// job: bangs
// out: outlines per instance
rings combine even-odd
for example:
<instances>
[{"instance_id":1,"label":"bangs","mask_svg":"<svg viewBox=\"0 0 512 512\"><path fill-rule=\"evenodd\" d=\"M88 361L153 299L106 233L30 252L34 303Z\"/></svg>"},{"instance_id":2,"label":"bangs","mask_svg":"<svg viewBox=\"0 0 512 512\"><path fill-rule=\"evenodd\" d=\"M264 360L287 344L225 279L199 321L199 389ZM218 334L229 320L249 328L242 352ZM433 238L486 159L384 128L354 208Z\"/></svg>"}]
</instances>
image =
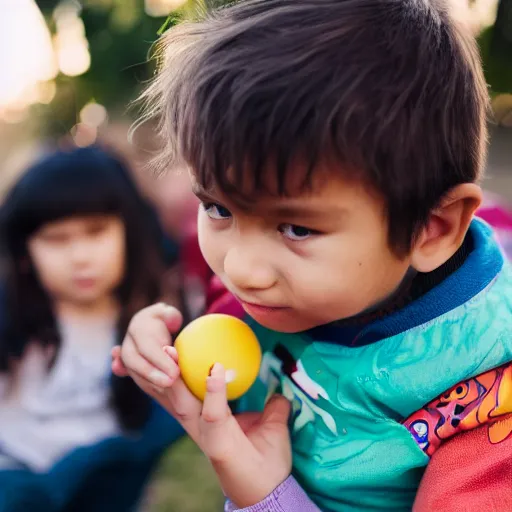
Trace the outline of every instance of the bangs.
<instances>
[{"instance_id":1,"label":"bangs","mask_svg":"<svg viewBox=\"0 0 512 512\"><path fill-rule=\"evenodd\" d=\"M317 165L327 159L340 168L358 169L363 166L362 145L356 143L358 135L352 103L361 104L360 98L346 99L351 93L357 96L357 83L339 84L340 72L332 67L323 71L318 67L319 59L314 59L306 52L300 57L294 26L304 6L294 5L296 16L290 23L282 22L279 47L255 25L245 32L232 23L239 16L250 18L264 8L264 2L249 2L209 14L206 21L180 24L169 31L158 49L160 72L141 98L145 106L145 114L141 120L158 119L163 149L154 163L161 172L183 161L190 167L198 183L205 189L215 186L228 195L270 193L288 196L290 181L294 188L308 188ZM263 57L260 48L270 42L272 46ZM325 48L323 58L332 58L329 48Z\"/></svg>"},{"instance_id":2,"label":"bangs","mask_svg":"<svg viewBox=\"0 0 512 512\"><path fill-rule=\"evenodd\" d=\"M183 157L192 169L201 185L206 188L214 184L227 194L243 192L248 195L262 193L276 193L283 196L290 193L289 184L293 182L295 187L306 188L311 181L313 171L318 164L320 155L325 156L333 146L323 129L324 121L316 122L320 105L307 105L290 97L282 87L269 85L261 91L255 90L250 81L244 82L239 73L203 71L209 73L209 80L189 97L190 107L183 111L177 134L182 143L180 149ZM312 93L317 85L312 79L308 87ZM345 156L339 160L347 160Z\"/></svg>"},{"instance_id":3,"label":"bangs","mask_svg":"<svg viewBox=\"0 0 512 512\"><path fill-rule=\"evenodd\" d=\"M223 119L221 113L210 110L210 114L219 114L218 121L210 121L209 126L201 126L200 119L190 117L183 126L183 130L189 130L198 134L197 139L189 138L190 143L182 147L183 157L192 170L196 179L203 188L208 189L215 186L228 196L236 195L248 198L260 195L287 196L302 192L311 186L313 173L320 163L319 156L327 155L327 145L319 140L313 140L308 134L309 130L294 130L293 125L284 128L268 123L264 125L266 132L259 129L263 126L259 120L250 117L249 112L240 116L236 132L230 129L231 121ZM271 116L272 112L269 106L267 115ZM276 117L282 115L277 112Z\"/></svg>"},{"instance_id":4,"label":"bangs","mask_svg":"<svg viewBox=\"0 0 512 512\"><path fill-rule=\"evenodd\" d=\"M9 195L2 209L2 221L4 233L8 241L18 240L23 242L46 223L74 216L102 214L124 214L128 182L122 176L122 169L118 163L103 153L94 149L88 149L65 153L53 154L30 168L13 189Z\"/></svg>"},{"instance_id":5,"label":"bangs","mask_svg":"<svg viewBox=\"0 0 512 512\"><path fill-rule=\"evenodd\" d=\"M425 226L432 210L451 188L461 183L474 182L481 174L485 155L487 90L473 36L452 20L446 0L246 0L209 14L199 22L183 22L167 31L157 48L159 72L141 97L144 107L141 122L157 120L162 149L155 163L162 172L184 160L205 190L215 186L230 197L234 194L250 197L261 192L287 195L312 185L313 175L322 166L369 185L385 198L390 244L398 251L408 251L419 228Z\"/></svg>"}]
</instances>

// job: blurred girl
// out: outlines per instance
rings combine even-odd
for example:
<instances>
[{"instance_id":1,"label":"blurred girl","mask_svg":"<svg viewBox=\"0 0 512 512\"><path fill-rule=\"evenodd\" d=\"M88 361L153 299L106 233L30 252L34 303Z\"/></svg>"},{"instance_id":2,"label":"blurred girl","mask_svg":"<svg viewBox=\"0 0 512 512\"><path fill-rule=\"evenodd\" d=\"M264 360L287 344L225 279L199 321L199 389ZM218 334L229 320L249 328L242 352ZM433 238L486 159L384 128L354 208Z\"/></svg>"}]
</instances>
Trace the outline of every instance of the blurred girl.
<instances>
[{"instance_id":1,"label":"blurred girl","mask_svg":"<svg viewBox=\"0 0 512 512\"><path fill-rule=\"evenodd\" d=\"M5 286L3 290L3 308L0 326L0 511L2 482L13 482L4 476L20 469L32 473L51 473L56 466L79 447L92 446L105 439L121 437L142 442L144 430L152 413L152 403L130 380L113 377L110 371L110 351L120 341L132 316L141 308L159 299L162 266L158 246L158 231L150 210L139 194L122 164L116 158L95 147L51 154L25 173L7 197L1 213L0 228L4 253ZM164 445L178 434L177 426L166 418ZM110 493L109 503L115 503Z\"/></svg>"}]
</instances>

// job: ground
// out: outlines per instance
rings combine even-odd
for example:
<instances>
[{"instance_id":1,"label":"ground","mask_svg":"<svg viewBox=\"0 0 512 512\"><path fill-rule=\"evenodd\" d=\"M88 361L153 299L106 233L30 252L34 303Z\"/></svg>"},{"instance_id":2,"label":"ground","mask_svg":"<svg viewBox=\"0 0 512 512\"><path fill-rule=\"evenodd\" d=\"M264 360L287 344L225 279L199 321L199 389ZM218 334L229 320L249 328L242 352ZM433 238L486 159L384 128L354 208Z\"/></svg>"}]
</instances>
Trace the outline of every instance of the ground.
<instances>
[{"instance_id":1,"label":"ground","mask_svg":"<svg viewBox=\"0 0 512 512\"><path fill-rule=\"evenodd\" d=\"M184 438L173 445L165 455L151 484L147 497L147 502L142 508L142 512L221 512L223 508L224 498L215 478L213 471L207 460L197 448L188 438Z\"/></svg>"}]
</instances>

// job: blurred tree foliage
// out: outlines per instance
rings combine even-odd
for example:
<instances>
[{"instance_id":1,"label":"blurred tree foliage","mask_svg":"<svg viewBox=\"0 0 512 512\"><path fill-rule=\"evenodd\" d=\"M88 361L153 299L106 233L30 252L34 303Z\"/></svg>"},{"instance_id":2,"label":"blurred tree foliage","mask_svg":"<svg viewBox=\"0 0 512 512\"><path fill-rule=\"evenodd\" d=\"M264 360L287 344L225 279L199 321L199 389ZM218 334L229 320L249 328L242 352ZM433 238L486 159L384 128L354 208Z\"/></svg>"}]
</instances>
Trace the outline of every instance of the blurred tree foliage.
<instances>
[{"instance_id":1,"label":"blurred tree foliage","mask_svg":"<svg viewBox=\"0 0 512 512\"><path fill-rule=\"evenodd\" d=\"M495 24L482 32L479 39L486 77L491 89L493 95L508 93L512 93L512 0L500 0Z\"/></svg>"},{"instance_id":2,"label":"blurred tree foliage","mask_svg":"<svg viewBox=\"0 0 512 512\"><path fill-rule=\"evenodd\" d=\"M49 106L41 107L46 129L50 134L59 135L68 132L77 121L78 114L83 105L93 100L106 106L111 114L125 111L128 103L135 98L143 83L151 77L155 65L147 60L152 45L158 37L157 33L166 18L153 18L144 13L144 0L83 0L81 17L84 23L91 56L91 67L86 73L78 77L59 76L57 80L57 95ZM500 0L496 22L493 26L485 30L479 37L487 80L491 87L493 94L512 93L512 0ZM50 29L54 30L52 13L60 0L38 0L38 4L47 19ZM205 0L189 0L188 5L199 2ZM223 0L213 0L213 4L220 4Z\"/></svg>"},{"instance_id":3,"label":"blurred tree foliage","mask_svg":"<svg viewBox=\"0 0 512 512\"><path fill-rule=\"evenodd\" d=\"M77 121L77 117L82 107L90 101L95 101L107 107L111 114L125 111L129 102L134 99L142 86L153 74L154 64L147 59L152 45L158 37L157 33L166 18L152 18L145 13L143 0L84 0L81 15L84 24L91 57L91 66L87 72L77 77L67 77L60 74L57 78L57 93L52 103L47 107L40 107L45 120L45 127L50 135L61 135L69 131ZM51 31L55 29L52 17L53 10L59 4L59 0L39 0L38 4L46 18Z\"/></svg>"}]
</instances>

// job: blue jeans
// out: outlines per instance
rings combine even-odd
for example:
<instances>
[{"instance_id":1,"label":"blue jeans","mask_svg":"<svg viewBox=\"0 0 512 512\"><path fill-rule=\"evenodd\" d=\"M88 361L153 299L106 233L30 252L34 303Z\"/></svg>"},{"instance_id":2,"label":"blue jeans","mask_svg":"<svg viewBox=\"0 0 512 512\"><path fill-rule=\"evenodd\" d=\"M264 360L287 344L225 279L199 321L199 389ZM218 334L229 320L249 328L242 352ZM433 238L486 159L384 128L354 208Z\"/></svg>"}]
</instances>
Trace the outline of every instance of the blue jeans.
<instances>
[{"instance_id":1,"label":"blue jeans","mask_svg":"<svg viewBox=\"0 0 512 512\"><path fill-rule=\"evenodd\" d=\"M185 433L177 422L155 403L153 413L147 425L139 435L132 437L121 437L106 439L92 446L78 448L61 460L47 473L39 474L23 469L0 471L0 512L126 512L134 510L138 504L146 484L165 449Z\"/></svg>"}]
</instances>

